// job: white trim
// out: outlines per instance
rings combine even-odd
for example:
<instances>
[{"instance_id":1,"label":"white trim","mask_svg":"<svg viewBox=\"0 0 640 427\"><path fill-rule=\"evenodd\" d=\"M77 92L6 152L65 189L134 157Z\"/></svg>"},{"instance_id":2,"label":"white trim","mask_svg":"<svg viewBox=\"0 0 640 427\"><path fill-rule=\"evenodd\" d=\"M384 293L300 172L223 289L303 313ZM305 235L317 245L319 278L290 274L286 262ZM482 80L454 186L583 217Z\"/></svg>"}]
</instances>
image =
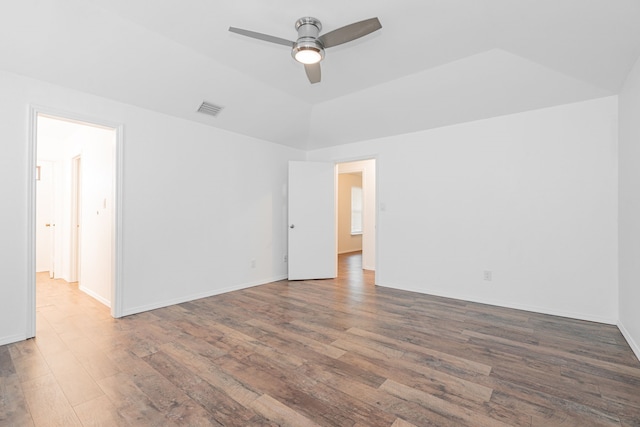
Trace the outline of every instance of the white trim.
<instances>
[{"instance_id":1,"label":"white trim","mask_svg":"<svg viewBox=\"0 0 640 427\"><path fill-rule=\"evenodd\" d=\"M636 343L631 335L626 329L623 324L619 321L616 325L629 345L638 360L640 360L640 346Z\"/></svg>"},{"instance_id":2,"label":"white trim","mask_svg":"<svg viewBox=\"0 0 640 427\"><path fill-rule=\"evenodd\" d=\"M459 300L468 302L484 304L500 307L526 311L536 313L556 316L605 324L616 325L617 319L610 317L596 316L589 314L579 313L560 310L556 310L522 304L517 304L485 298L470 297L454 294L449 294L445 292L434 292L409 286L397 286L377 284L379 286L423 294Z\"/></svg>"},{"instance_id":3,"label":"white trim","mask_svg":"<svg viewBox=\"0 0 640 427\"><path fill-rule=\"evenodd\" d=\"M215 290L200 293L155 303L131 308L124 310L122 315L127 316L166 307L196 300L226 293L240 290L275 282L288 279L286 274L268 279L241 284Z\"/></svg>"},{"instance_id":4,"label":"white trim","mask_svg":"<svg viewBox=\"0 0 640 427\"><path fill-rule=\"evenodd\" d=\"M37 126L37 115L38 111L33 106L29 106L28 142L27 193L27 267L26 278L27 276L26 296L27 310L25 335L17 340L26 339L35 337L36 327L36 294L35 290L36 272L35 228L36 216L35 208L36 204L36 181L35 173L37 162L36 156Z\"/></svg>"},{"instance_id":5,"label":"white trim","mask_svg":"<svg viewBox=\"0 0 640 427\"><path fill-rule=\"evenodd\" d=\"M115 123L82 114L31 104L29 108L28 158L28 217L27 248L28 252L27 263L27 306L26 338L35 337L36 319L35 276L35 181L33 173L35 169L37 158L37 116L41 115L83 124L115 130L116 135L115 160L115 172L114 195L115 205L113 235L112 278L111 290L112 294L111 315L115 317L121 317L123 304L122 249L122 233L123 167L123 148L124 128L121 123Z\"/></svg>"},{"instance_id":6,"label":"white trim","mask_svg":"<svg viewBox=\"0 0 640 427\"><path fill-rule=\"evenodd\" d=\"M79 290L85 293L98 301L108 307L111 308L111 302L89 289L82 286L79 286Z\"/></svg>"},{"instance_id":7,"label":"white trim","mask_svg":"<svg viewBox=\"0 0 640 427\"><path fill-rule=\"evenodd\" d=\"M78 282L80 277L79 271L80 263L78 262L80 259L80 231L78 226L81 216L80 212L81 198L79 191L81 187L81 177L80 177L82 158L82 154L80 153L71 158L72 191L71 195L72 205L72 209L71 213L72 219L71 223L72 231L72 239L69 275L67 282Z\"/></svg>"},{"instance_id":8,"label":"white trim","mask_svg":"<svg viewBox=\"0 0 640 427\"><path fill-rule=\"evenodd\" d=\"M114 244L113 269L114 275L112 279L111 314L115 319L123 316L124 298L123 259L123 213L124 149L124 125L120 124L115 128L116 134L115 173L114 192L115 190L114 201L115 205Z\"/></svg>"},{"instance_id":9,"label":"white trim","mask_svg":"<svg viewBox=\"0 0 640 427\"><path fill-rule=\"evenodd\" d=\"M374 280L374 284L378 284L378 278L381 274L380 266L381 266L379 230L380 230L380 190L381 162L377 154L374 158L375 160L375 232L375 266L367 265L363 265L363 268L368 270L375 271Z\"/></svg>"}]
</instances>

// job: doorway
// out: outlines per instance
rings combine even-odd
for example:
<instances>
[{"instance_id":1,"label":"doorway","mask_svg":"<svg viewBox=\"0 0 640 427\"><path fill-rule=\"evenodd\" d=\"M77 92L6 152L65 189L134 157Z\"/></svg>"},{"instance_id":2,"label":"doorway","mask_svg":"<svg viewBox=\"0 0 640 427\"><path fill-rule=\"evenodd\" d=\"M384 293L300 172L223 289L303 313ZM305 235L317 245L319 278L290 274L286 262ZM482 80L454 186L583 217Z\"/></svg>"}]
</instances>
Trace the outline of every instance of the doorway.
<instances>
[{"instance_id":1,"label":"doorway","mask_svg":"<svg viewBox=\"0 0 640 427\"><path fill-rule=\"evenodd\" d=\"M32 322L28 336L34 336L36 308L35 293L36 272L43 271L43 251L50 260L50 277L71 283L78 282L78 289L110 308L113 317L118 317L121 310L118 273L121 235L120 229L121 201L122 128L118 125L111 125L66 114L60 114L32 107L30 141L31 159L36 175L32 186L31 205L32 220L30 250L33 256L29 306ZM48 184L41 182L44 177L51 178ZM50 240L50 251L43 250Z\"/></svg>"},{"instance_id":2,"label":"doorway","mask_svg":"<svg viewBox=\"0 0 640 427\"><path fill-rule=\"evenodd\" d=\"M363 222L363 197L362 172L354 172L344 173L338 173L337 198L337 233L338 255L356 252L362 252Z\"/></svg>"},{"instance_id":3,"label":"doorway","mask_svg":"<svg viewBox=\"0 0 640 427\"><path fill-rule=\"evenodd\" d=\"M338 238L337 255L343 258L349 254L356 255L347 257L352 260L360 260L363 270L375 271L376 267L376 159L371 159L339 163L336 167L337 177L337 207L336 217ZM362 256L357 256L360 251Z\"/></svg>"}]
</instances>

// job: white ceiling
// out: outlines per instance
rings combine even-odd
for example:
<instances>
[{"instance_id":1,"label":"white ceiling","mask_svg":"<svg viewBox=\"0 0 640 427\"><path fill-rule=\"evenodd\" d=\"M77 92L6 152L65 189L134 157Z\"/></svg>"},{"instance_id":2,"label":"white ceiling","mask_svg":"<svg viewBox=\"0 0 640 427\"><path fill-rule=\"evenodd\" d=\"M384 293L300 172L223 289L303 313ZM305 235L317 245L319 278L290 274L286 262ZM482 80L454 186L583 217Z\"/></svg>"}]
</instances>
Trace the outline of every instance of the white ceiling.
<instances>
[{"instance_id":1,"label":"white ceiling","mask_svg":"<svg viewBox=\"0 0 640 427\"><path fill-rule=\"evenodd\" d=\"M311 149L393 135L616 94L640 53L640 0L353 0L349 1L265 0L19 0L4 6L0 19L0 68L46 81L292 147ZM297 36L293 24L299 17L311 15L323 21L323 33L360 20L378 16L384 28L355 42L328 49L322 65L322 83L310 86L301 65L292 60L288 48L228 33L230 25L293 40ZM216 119L195 112L203 99L226 107Z\"/></svg>"}]
</instances>

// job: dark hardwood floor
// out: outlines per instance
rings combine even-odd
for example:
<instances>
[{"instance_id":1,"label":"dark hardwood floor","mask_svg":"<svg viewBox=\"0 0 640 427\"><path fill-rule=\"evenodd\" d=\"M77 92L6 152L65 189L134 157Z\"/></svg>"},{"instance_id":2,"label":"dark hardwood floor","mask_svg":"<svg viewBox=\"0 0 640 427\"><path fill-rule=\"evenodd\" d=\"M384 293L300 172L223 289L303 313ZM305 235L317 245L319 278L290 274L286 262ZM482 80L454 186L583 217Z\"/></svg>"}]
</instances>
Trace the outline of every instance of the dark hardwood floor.
<instances>
[{"instance_id":1,"label":"dark hardwood floor","mask_svg":"<svg viewBox=\"0 0 640 427\"><path fill-rule=\"evenodd\" d=\"M221 426L566 426L640 426L640 364L616 327L496 307L372 286L373 273L361 271L360 254L340 256L340 277L335 280L278 282L190 302L116 320L111 318L107 309L66 282L37 275L37 338L0 347L0 425L5 426Z\"/></svg>"}]
</instances>

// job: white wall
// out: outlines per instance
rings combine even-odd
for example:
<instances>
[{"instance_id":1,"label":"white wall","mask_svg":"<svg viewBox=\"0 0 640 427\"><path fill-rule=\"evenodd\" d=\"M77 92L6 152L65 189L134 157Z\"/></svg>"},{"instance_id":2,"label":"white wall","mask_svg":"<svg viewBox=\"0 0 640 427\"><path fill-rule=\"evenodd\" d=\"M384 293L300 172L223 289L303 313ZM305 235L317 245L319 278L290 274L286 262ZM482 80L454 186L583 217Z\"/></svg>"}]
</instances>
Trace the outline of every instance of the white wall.
<instances>
[{"instance_id":1,"label":"white wall","mask_svg":"<svg viewBox=\"0 0 640 427\"><path fill-rule=\"evenodd\" d=\"M0 159L0 195L7 208L0 210L0 266L3 272L0 290L0 345L26 338L27 320L27 291L28 181L33 178L28 169L28 105L35 104L124 125L123 240L123 312L128 314L286 277L286 264L282 261L286 250L286 185L288 160L303 160L304 152L210 127L0 71L0 133L3 143ZM250 259L256 259L256 269L250 267Z\"/></svg>"},{"instance_id":2,"label":"white wall","mask_svg":"<svg viewBox=\"0 0 640 427\"><path fill-rule=\"evenodd\" d=\"M111 305L113 250L114 193L116 133L114 130L107 130L83 126L70 138L82 144L81 163L81 216L80 239L80 270L79 285L80 289L107 305ZM72 163L69 157L69 176L71 176Z\"/></svg>"},{"instance_id":3,"label":"white wall","mask_svg":"<svg viewBox=\"0 0 640 427\"><path fill-rule=\"evenodd\" d=\"M619 97L620 166L619 185L619 240L620 308L620 328L633 349L637 357L640 358L640 59L631 72Z\"/></svg>"},{"instance_id":4,"label":"white wall","mask_svg":"<svg viewBox=\"0 0 640 427\"><path fill-rule=\"evenodd\" d=\"M308 160L342 160L377 157L379 196L377 282L382 285L612 323L618 318L617 255L617 96L311 152ZM132 313L285 277L287 267L281 259L286 252L286 179L288 161L307 158L303 152L0 71L0 133L4 142L0 165L0 196L8 208L0 209L0 266L3 272L0 290L0 345L25 338L27 322L27 187L33 176L28 169L28 104L42 105L124 125L123 265L124 313ZM637 244L624 240L620 246L622 254L621 321L638 341L637 315L630 308L637 295L633 283L638 271L623 260L637 255ZM621 234L638 230L623 220L638 212L629 208L637 180L626 161L622 169ZM621 101L625 118L637 113L626 105L637 105L635 76L627 88L629 101ZM623 119L623 154L633 149L628 138L637 139L636 127ZM482 281L482 270L493 270L493 282ZM256 259L256 269L250 268L250 259Z\"/></svg>"},{"instance_id":5,"label":"white wall","mask_svg":"<svg viewBox=\"0 0 640 427\"><path fill-rule=\"evenodd\" d=\"M617 241L617 96L414 133L314 151L308 154L309 160L338 161L351 158L376 156L378 173L378 252L376 280L380 285L529 310L609 323L616 323L618 310ZM483 281L484 270L492 271L493 281Z\"/></svg>"}]
</instances>

